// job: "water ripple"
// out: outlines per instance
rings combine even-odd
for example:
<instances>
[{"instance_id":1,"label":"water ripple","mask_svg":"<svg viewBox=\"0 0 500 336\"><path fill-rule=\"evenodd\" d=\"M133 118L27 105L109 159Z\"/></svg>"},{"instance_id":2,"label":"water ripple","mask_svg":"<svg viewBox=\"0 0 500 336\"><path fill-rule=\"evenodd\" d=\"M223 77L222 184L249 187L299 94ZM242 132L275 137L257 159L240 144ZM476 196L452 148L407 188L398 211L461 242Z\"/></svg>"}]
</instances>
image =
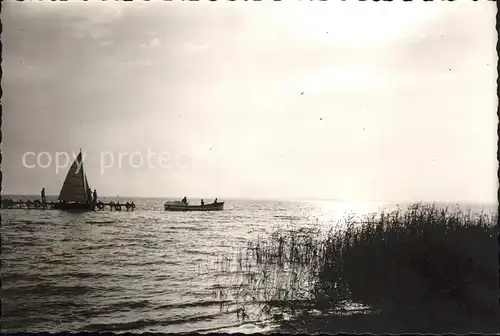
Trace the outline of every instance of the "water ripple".
<instances>
[{"instance_id":1,"label":"water ripple","mask_svg":"<svg viewBox=\"0 0 500 336\"><path fill-rule=\"evenodd\" d=\"M230 306L231 302L214 300L213 292L221 288L214 286L215 274L202 274L199 270L200 266L223 256L247 241L270 233L274 227L295 225L301 227L331 224L333 220L340 219L348 207L344 204L301 202L227 202L227 210L219 213L172 213L161 211L164 200L134 200L137 207L135 212L98 212L75 214L53 211L6 210L2 212L2 329L7 332L24 331L129 331L186 332L200 330L230 330L233 325L246 332L263 330L254 323L241 325L232 309L221 310L221 304Z\"/></svg>"}]
</instances>

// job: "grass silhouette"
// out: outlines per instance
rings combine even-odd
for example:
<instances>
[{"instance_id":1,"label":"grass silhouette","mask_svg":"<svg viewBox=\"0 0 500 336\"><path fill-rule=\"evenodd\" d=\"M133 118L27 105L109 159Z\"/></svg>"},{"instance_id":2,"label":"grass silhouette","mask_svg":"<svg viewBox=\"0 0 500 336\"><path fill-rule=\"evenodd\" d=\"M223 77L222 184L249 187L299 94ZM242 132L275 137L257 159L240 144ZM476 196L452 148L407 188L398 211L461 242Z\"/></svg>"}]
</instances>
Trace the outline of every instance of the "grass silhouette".
<instances>
[{"instance_id":1,"label":"grass silhouette","mask_svg":"<svg viewBox=\"0 0 500 336\"><path fill-rule=\"evenodd\" d=\"M225 298L230 295L241 304L237 312L244 314L252 307L280 321L283 331L318 332L487 332L500 331L498 301L498 229L495 216L458 210L451 211L431 205L415 204L406 210L384 211L376 215L366 216L359 222L353 217L346 218L340 227L324 233L316 229L277 230L268 238L254 240L234 255L224 257L225 272L232 274L237 284L218 288Z\"/></svg>"}]
</instances>

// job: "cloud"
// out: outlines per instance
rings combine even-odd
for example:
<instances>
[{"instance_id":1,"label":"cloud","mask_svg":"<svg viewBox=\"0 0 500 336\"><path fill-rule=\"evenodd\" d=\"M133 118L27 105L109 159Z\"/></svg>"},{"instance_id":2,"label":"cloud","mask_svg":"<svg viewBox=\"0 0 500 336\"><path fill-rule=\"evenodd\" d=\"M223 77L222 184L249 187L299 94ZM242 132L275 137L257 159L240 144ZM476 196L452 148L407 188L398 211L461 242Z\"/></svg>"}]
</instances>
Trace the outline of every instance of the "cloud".
<instances>
[{"instance_id":1,"label":"cloud","mask_svg":"<svg viewBox=\"0 0 500 336\"><path fill-rule=\"evenodd\" d=\"M414 33L416 27L434 16L440 7L432 4L402 3L379 3L357 2L348 3L324 2L309 3L299 2L290 2L276 7L269 11L269 16L277 26L290 32L297 38L325 45L342 45L344 49L366 49L378 45L391 43L396 39L407 39L408 35Z\"/></svg>"},{"instance_id":2,"label":"cloud","mask_svg":"<svg viewBox=\"0 0 500 336\"><path fill-rule=\"evenodd\" d=\"M68 10L63 10L62 6L54 6L52 15L56 14L63 15L64 19L63 18L64 25L71 30L73 37L78 38L84 38L89 37L95 40L100 40L105 39L109 41L113 36L112 26L115 22L121 20L123 11L121 7L111 3L104 3L100 4L91 4L89 5L75 4Z\"/></svg>"},{"instance_id":3,"label":"cloud","mask_svg":"<svg viewBox=\"0 0 500 336\"><path fill-rule=\"evenodd\" d=\"M157 37L153 37L148 43L143 43L139 45L139 47L144 48L153 48L161 46L162 42L160 41L162 40Z\"/></svg>"},{"instance_id":4,"label":"cloud","mask_svg":"<svg viewBox=\"0 0 500 336\"><path fill-rule=\"evenodd\" d=\"M161 45L161 40L158 38L156 37L152 39L149 44L152 47L156 47Z\"/></svg>"},{"instance_id":5,"label":"cloud","mask_svg":"<svg viewBox=\"0 0 500 336\"><path fill-rule=\"evenodd\" d=\"M67 23L66 26L69 27L72 33L72 37L77 38L82 38L91 37L92 39L99 40L111 37L111 30L107 28L100 24L93 23L92 21L82 20L72 21Z\"/></svg>"}]
</instances>

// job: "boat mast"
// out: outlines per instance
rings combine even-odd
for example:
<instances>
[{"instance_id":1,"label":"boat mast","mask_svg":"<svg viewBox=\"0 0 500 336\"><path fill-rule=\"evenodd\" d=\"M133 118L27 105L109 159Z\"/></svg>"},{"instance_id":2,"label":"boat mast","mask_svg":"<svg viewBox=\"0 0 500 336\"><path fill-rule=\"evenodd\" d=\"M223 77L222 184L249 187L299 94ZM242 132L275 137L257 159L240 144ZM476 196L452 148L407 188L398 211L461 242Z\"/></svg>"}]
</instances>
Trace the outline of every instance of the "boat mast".
<instances>
[{"instance_id":1,"label":"boat mast","mask_svg":"<svg viewBox=\"0 0 500 336\"><path fill-rule=\"evenodd\" d=\"M85 174L83 168L83 159L82 150L80 147L80 155L79 153L80 159L80 166L82 177L84 193L84 198L86 204L88 201L87 197L87 193L85 179Z\"/></svg>"}]
</instances>

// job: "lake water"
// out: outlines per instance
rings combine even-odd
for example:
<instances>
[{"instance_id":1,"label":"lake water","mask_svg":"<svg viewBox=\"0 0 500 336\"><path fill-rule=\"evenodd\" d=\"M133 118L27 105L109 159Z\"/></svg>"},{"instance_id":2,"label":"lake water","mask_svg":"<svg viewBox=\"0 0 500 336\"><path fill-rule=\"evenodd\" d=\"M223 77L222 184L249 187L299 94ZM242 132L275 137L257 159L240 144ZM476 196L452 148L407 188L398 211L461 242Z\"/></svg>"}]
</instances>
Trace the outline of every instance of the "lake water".
<instances>
[{"instance_id":1,"label":"lake water","mask_svg":"<svg viewBox=\"0 0 500 336\"><path fill-rule=\"evenodd\" d=\"M394 207L394 204L380 203L246 201L226 200L225 210L221 212L163 212L163 199L133 199L137 207L133 212L107 212L69 213L51 210L2 210L2 327L5 332L24 331L44 331L187 332L267 332L276 327L271 320L249 320L242 322L232 308L222 310L214 295L215 273L199 271L214 260L257 237L266 235L279 227L328 227L351 212L361 214L375 212L380 208ZM495 211L495 207L487 207L486 211Z\"/></svg>"}]
</instances>

